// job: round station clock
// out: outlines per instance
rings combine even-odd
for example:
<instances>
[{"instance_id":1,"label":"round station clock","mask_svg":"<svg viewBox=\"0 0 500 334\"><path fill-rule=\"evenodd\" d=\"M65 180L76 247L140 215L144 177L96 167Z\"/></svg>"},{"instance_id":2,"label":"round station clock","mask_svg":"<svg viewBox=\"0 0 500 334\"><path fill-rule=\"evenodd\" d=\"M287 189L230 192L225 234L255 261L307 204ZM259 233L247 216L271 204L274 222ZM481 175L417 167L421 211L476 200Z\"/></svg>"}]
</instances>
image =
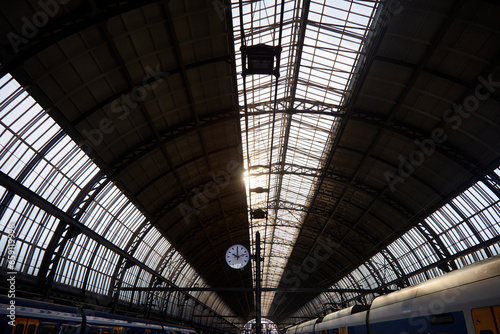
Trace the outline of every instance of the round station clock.
<instances>
[{"instance_id":1,"label":"round station clock","mask_svg":"<svg viewBox=\"0 0 500 334\"><path fill-rule=\"evenodd\" d=\"M249 252L245 246L239 244L235 244L227 249L225 257L227 263L231 268L236 269L242 269L248 264L250 257Z\"/></svg>"}]
</instances>

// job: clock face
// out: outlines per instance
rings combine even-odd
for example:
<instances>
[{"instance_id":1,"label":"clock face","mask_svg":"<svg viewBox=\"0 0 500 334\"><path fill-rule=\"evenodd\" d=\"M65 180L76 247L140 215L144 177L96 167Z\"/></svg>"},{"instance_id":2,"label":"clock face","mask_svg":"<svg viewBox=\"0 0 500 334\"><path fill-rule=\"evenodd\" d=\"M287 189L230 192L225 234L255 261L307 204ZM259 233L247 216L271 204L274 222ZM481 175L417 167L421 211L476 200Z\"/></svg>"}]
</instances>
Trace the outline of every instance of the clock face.
<instances>
[{"instance_id":1,"label":"clock face","mask_svg":"<svg viewBox=\"0 0 500 334\"><path fill-rule=\"evenodd\" d=\"M236 269L242 269L248 264L250 257L249 251L243 245L237 244L230 247L226 252L225 258L227 263L231 268Z\"/></svg>"}]
</instances>

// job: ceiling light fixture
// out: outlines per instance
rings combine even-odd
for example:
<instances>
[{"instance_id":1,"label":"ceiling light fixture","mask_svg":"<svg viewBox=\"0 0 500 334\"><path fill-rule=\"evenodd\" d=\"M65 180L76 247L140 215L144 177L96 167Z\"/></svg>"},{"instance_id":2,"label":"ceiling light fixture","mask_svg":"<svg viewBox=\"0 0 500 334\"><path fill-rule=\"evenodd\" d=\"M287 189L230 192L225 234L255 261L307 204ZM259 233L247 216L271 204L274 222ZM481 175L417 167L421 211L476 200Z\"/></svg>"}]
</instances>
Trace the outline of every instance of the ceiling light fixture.
<instances>
[{"instance_id":1,"label":"ceiling light fixture","mask_svg":"<svg viewBox=\"0 0 500 334\"><path fill-rule=\"evenodd\" d=\"M281 46L271 46L263 44L258 44L253 46L247 46L243 45L241 48L242 54L242 66L243 64L242 75L244 76L252 74L262 74L273 75L278 78L279 76L279 62L281 50Z\"/></svg>"}]
</instances>

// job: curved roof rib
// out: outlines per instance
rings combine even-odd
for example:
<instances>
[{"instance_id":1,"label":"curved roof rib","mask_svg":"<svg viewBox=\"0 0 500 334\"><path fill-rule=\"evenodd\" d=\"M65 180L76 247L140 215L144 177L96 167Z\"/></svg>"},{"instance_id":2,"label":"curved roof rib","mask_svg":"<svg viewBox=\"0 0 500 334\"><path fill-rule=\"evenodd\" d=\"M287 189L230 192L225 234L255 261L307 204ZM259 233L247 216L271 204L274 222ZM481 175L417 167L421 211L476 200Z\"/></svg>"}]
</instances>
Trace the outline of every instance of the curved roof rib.
<instances>
[{"instance_id":1,"label":"curved roof rib","mask_svg":"<svg viewBox=\"0 0 500 334\"><path fill-rule=\"evenodd\" d=\"M41 1L23 0L8 3L0 9L0 237L1 267L8 268L8 236L14 231L17 249L14 269L23 274L19 284L27 295L83 302L121 313L134 308L143 313L196 324L200 328L234 333L255 315L254 295L246 289L255 285L255 267L236 272L227 267L223 257L230 244L243 244L254 252L256 231L262 235L263 315L280 326L322 316L335 309L372 301L378 294L414 284L500 253L500 216L500 67L500 6L494 2L467 0L377 1L273 0L249 1L229 0L148 1L74 0L49 8ZM281 45L279 76L254 75L242 77L241 45ZM264 220L251 215L256 208L268 212ZM281 289L299 289L292 293L276 292ZM44 291L33 287L42 282Z\"/></svg>"}]
</instances>

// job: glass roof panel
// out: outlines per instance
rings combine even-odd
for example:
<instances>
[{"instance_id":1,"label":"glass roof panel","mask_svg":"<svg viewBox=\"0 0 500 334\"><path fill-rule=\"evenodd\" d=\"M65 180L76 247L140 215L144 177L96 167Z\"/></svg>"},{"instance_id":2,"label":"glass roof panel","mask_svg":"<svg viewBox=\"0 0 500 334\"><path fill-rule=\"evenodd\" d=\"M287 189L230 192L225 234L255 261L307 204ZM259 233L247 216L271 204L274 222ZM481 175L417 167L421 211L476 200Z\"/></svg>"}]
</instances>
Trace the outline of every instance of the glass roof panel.
<instances>
[{"instance_id":1,"label":"glass roof panel","mask_svg":"<svg viewBox=\"0 0 500 334\"><path fill-rule=\"evenodd\" d=\"M338 120L327 111L340 111L335 107L319 114L307 112L318 105L341 106L354 78L354 66L363 53L369 27L379 2L353 1L284 1L283 25L280 26L281 12L281 3L271 0L243 2L240 10L239 1L235 0L232 5L235 36L235 50L239 50L242 45L249 46L261 43L282 48L279 78L269 75L238 76L242 136L246 171L247 197L250 210L261 209L268 212L267 220L250 219L250 232L252 241L257 230L261 233L264 261L263 270L264 286L272 288L277 286L298 233L304 213L295 209L307 204L319 173L314 172L322 168L322 159L330 147ZM263 315L269 310L274 293L266 292L263 296ZM241 52L236 53L236 69L242 71ZM259 187L267 189L265 193L256 193L249 190ZM286 229L277 228L282 223L286 223ZM309 171L306 173L296 172L299 168ZM283 240L279 245L272 241Z\"/></svg>"},{"instance_id":2,"label":"glass roof panel","mask_svg":"<svg viewBox=\"0 0 500 334\"><path fill-rule=\"evenodd\" d=\"M79 208L82 202L78 199L88 184L101 171L76 144L10 75L5 75L0 81L0 171L35 192L61 210L73 215L72 208ZM0 199L5 206L0 215L0 250L2 267L8 267L7 257L9 233L15 237L15 262L13 268L23 274L37 276L49 242L54 238L60 238L53 233L61 222L52 215L16 195L11 196L5 188L0 187ZM83 234L68 238L55 271L55 281L69 286L104 295L110 294L112 278L118 265L122 262L120 256ZM128 250L141 228L148 223L143 215L112 182L105 180L105 185L80 215L74 217L123 250ZM136 251L130 254L153 270L160 270L159 265L164 264L166 279L171 278L183 286L202 281L193 269L156 228L152 227L138 242ZM149 286L152 275L134 265L124 272L123 286ZM209 308L217 306L223 315L232 313L215 292L207 292L203 296L211 300ZM121 300L138 302L139 296L128 291L120 291ZM147 294L143 293L141 298L147 298Z\"/></svg>"},{"instance_id":3,"label":"glass roof panel","mask_svg":"<svg viewBox=\"0 0 500 334\"><path fill-rule=\"evenodd\" d=\"M482 182L478 182L423 220L427 224L419 224L420 228L431 228L451 255L464 251L481 242L489 244L492 239L500 237L499 215L500 211L500 199L491 188L500 189L500 184L495 182L496 178L488 178L492 181L489 186ZM442 270L432 266L424 272L412 274L441 260L428 239L421 233L419 228L415 227L387 246L386 250L396 258L398 266L403 270L403 275L410 275L407 279L410 284L414 285L443 274ZM500 255L500 245L496 242L484 248L473 250L459 257L453 261L459 268L487 258ZM393 270L389 268L379 252L368 261L378 267L378 272L368 274L371 276L380 275L387 284L398 278ZM350 274L360 280L372 282L376 281L375 277L362 278L361 272L366 272L366 265L362 265ZM358 288L347 276L336 283L331 287L352 288ZM355 304L358 294L343 294L350 301L349 305ZM500 176L500 167L491 172ZM304 313L306 305L294 314ZM318 302L324 302L324 297L320 296ZM375 284L372 288L378 288Z\"/></svg>"}]
</instances>

